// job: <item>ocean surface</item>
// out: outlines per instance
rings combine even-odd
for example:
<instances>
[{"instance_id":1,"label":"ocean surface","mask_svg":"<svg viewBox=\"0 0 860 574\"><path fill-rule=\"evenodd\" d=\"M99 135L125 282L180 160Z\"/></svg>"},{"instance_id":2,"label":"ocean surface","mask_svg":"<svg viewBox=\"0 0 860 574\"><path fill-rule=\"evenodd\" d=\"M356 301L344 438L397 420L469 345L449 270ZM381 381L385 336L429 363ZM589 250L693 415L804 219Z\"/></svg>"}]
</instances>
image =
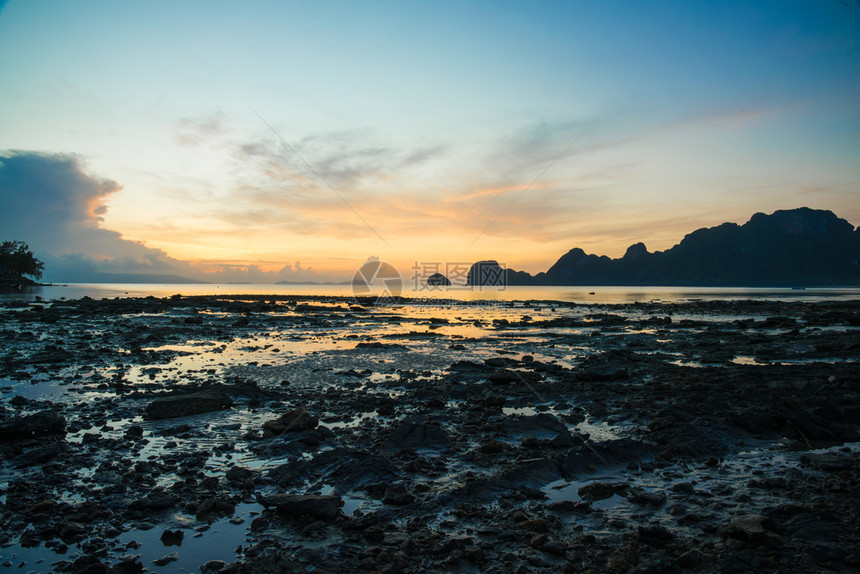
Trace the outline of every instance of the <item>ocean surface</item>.
<instances>
[{"instance_id":1,"label":"ocean surface","mask_svg":"<svg viewBox=\"0 0 860 574\"><path fill-rule=\"evenodd\" d=\"M528 286L484 287L412 288L404 286L402 293L404 297L435 299L510 301L545 300L588 303L678 302L718 300L776 300L785 301L860 300L860 288L814 288L802 289L780 288L674 287L609 286L533 287ZM201 295L286 295L327 297L332 296L349 297L354 295L352 285L202 284L80 283L34 287L22 293L0 294L0 300L34 300L38 297L44 300L75 299L87 296L95 299L151 296L164 297L179 294L186 296Z\"/></svg>"}]
</instances>

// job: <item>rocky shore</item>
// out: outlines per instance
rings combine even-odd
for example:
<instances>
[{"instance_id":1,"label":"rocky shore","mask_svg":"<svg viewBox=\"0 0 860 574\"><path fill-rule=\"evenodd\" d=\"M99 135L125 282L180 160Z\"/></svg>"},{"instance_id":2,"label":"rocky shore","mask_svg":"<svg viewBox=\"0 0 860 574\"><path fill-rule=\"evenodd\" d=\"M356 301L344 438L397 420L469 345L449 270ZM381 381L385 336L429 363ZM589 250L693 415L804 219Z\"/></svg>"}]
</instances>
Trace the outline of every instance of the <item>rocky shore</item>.
<instances>
[{"instance_id":1,"label":"rocky shore","mask_svg":"<svg viewBox=\"0 0 860 574\"><path fill-rule=\"evenodd\" d=\"M704 301L603 305L543 302L369 305L338 298L178 297L4 303L0 311L0 568L26 572L551 572L823 572L860 570L860 302Z\"/></svg>"}]
</instances>

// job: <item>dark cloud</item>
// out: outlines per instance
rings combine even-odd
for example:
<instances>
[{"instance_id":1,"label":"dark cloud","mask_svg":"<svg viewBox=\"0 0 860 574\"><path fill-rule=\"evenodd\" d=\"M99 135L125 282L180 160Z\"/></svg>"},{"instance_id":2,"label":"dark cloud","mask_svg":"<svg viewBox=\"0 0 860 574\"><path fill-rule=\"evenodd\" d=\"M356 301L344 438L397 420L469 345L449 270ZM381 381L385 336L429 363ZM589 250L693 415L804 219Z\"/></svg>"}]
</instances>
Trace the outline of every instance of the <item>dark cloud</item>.
<instances>
[{"instance_id":1,"label":"dark cloud","mask_svg":"<svg viewBox=\"0 0 860 574\"><path fill-rule=\"evenodd\" d=\"M277 272L265 272L254 266L211 265L209 272L203 272L189 262L174 259L161 250L148 247L142 243L125 239L118 232L101 228L107 209L103 201L111 194L122 189L118 183L88 174L81 158L74 155L41 153L26 151L0 152L0 240L21 240L26 242L46 264L45 281L72 282L105 280L107 274L126 275L130 274L175 275L199 280L232 282L249 281L271 282L284 279L301 280L319 280L311 269L288 266Z\"/></svg>"},{"instance_id":2,"label":"dark cloud","mask_svg":"<svg viewBox=\"0 0 860 574\"><path fill-rule=\"evenodd\" d=\"M111 194L120 190L122 186L111 180L98 178L86 173L81 158L71 155L13 151L0 155L0 225L6 238L26 241L47 264L46 280L62 280L63 270L97 270L103 272L143 272L176 273L189 268L187 264L171 258L164 252L124 238L117 232L101 228L102 217L107 211L104 201Z\"/></svg>"}]
</instances>

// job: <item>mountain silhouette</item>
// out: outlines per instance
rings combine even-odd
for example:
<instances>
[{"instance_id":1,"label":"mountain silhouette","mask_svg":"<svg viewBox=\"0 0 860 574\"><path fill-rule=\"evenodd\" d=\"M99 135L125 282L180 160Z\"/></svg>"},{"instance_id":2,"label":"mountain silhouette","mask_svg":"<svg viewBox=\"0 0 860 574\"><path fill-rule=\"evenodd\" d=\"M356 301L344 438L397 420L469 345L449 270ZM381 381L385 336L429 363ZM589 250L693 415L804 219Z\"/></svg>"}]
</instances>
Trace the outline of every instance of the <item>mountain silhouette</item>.
<instances>
[{"instance_id":1,"label":"mountain silhouette","mask_svg":"<svg viewBox=\"0 0 860 574\"><path fill-rule=\"evenodd\" d=\"M777 211L770 215L757 213L745 224L724 223L716 227L699 229L685 236L680 243L665 251L650 253L642 242L631 245L623 257L616 259L586 253L576 247L564 255L544 273L535 276L507 270L508 285L651 285L796 287L805 286L839 286L860 285L860 230L830 211L804 208Z\"/></svg>"}]
</instances>

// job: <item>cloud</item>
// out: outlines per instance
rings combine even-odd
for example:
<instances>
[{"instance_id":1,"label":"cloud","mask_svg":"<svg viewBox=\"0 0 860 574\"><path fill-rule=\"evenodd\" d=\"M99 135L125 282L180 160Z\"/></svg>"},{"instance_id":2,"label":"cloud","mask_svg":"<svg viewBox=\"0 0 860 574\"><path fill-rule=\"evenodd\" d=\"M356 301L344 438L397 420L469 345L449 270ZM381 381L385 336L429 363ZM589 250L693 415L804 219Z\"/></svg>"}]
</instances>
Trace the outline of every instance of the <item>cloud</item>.
<instances>
[{"instance_id":1,"label":"cloud","mask_svg":"<svg viewBox=\"0 0 860 574\"><path fill-rule=\"evenodd\" d=\"M41 153L29 151L11 151L0 154L0 225L5 239L24 240L46 264L45 281L83 281L88 274L102 273L125 274L170 274L201 280L229 282L295 280L327 280L308 268L286 266L278 271L263 271L258 265L239 265L229 262L209 262L204 266L173 258L161 250L148 247L141 242L126 239L118 232L102 228L103 216L107 211L106 198L123 188L116 182L87 174L82 158L74 155Z\"/></svg>"},{"instance_id":2,"label":"cloud","mask_svg":"<svg viewBox=\"0 0 860 574\"><path fill-rule=\"evenodd\" d=\"M174 134L178 142L182 145L188 147L197 147L213 140L228 132L226 118L222 112L216 112L207 116L195 118L184 118L179 121L175 128Z\"/></svg>"}]
</instances>

